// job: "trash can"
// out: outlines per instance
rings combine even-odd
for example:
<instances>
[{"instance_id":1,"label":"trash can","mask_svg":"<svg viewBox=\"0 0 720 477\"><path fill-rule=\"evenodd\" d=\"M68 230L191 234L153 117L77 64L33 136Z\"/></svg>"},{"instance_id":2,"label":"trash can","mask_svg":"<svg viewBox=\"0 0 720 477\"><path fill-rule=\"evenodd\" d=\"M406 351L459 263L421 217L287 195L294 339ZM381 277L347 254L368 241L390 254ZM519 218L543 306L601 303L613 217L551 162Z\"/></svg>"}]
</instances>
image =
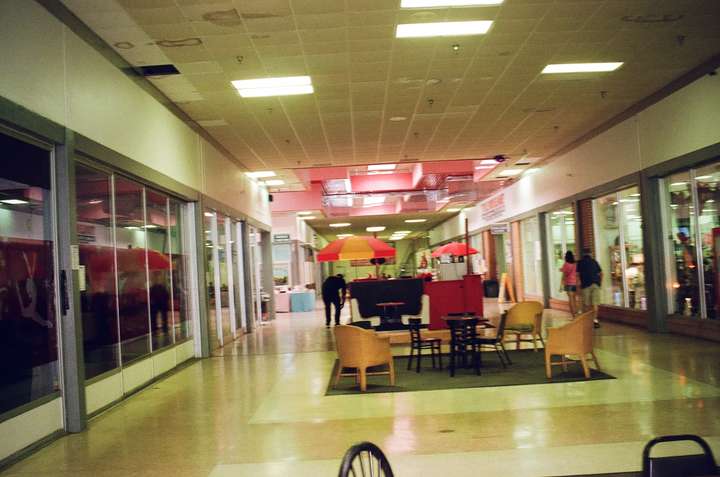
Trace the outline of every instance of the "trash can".
<instances>
[{"instance_id":1,"label":"trash can","mask_svg":"<svg viewBox=\"0 0 720 477\"><path fill-rule=\"evenodd\" d=\"M499 294L499 284L497 280L492 279L488 279L483 282L484 292L484 296L490 298L497 298Z\"/></svg>"}]
</instances>

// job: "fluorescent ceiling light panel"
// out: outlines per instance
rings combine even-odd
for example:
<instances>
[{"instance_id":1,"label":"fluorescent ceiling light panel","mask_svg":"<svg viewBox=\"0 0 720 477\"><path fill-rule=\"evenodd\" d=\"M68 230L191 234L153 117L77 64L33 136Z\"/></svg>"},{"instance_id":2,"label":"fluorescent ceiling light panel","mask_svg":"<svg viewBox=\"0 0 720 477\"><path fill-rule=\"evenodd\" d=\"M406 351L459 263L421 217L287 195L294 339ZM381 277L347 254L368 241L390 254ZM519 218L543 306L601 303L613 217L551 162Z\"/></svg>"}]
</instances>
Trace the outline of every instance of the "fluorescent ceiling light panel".
<instances>
[{"instance_id":1,"label":"fluorescent ceiling light panel","mask_svg":"<svg viewBox=\"0 0 720 477\"><path fill-rule=\"evenodd\" d=\"M366 231L371 232L381 232L385 230L387 228L384 226L371 226L366 228Z\"/></svg>"},{"instance_id":2,"label":"fluorescent ceiling light panel","mask_svg":"<svg viewBox=\"0 0 720 477\"><path fill-rule=\"evenodd\" d=\"M450 208L446 209L446 212L458 212L462 209L458 208Z\"/></svg>"},{"instance_id":3,"label":"fluorescent ceiling light panel","mask_svg":"<svg viewBox=\"0 0 720 477\"><path fill-rule=\"evenodd\" d=\"M557 64L549 64L543 69L542 73L547 74L578 73L601 72L607 72L617 70L624 62L605 62L603 63L579 63Z\"/></svg>"},{"instance_id":4,"label":"fluorescent ceiling light panel","mask_svg":"<svg viewBox=\"0 0 720 477\"><path fill-rule=\"evenodd\" d=\"M372 165L368 165L367 168L368 171L388 171L395 170L396 166L396 164L376 164Z\"/></svg>"},{"instance_id":5,"label":"fluorescent ceiling light panel","mask_svg":"<svg viewBox=\"0 0 720 477\"><path fill-rule=\"evenodd\" d=\"M522 173L524 171L521 169L507 169L505 170L500 172L498 175L502 177L503 176L516 176Z\"/></svg>"},{"instance_id":6,"label":"fluorescent ceiling light panel","mask_svg":"<svg viewBox=\"0 0 720 477\"><path fill-rule=\"evenodd\" d=\"M363 205L366 206L376 206L385 203L385 196L365 196L363 199Z\"/></svg>"},{"instance_id":7,"label":"fluorescent ceiling light panel","mask_svg":"<svg viewBox=\"0 0 720 477\"><path fill-rule=\"evenodd\" d=\"M408 223L423 223L427 221L427 219L406 219L405 222Z\"/></svg>"},{"instance_id":8,"label":"fluorescent ceiling light panel","mask_svg":"<svg viewBox=\"0 0 720 477\"><path fill-rule=\"evenodd\" d=\"M206 212L208 211L204 212L204 216L207 217L213 217L216 215L212 212Z\"/></svg>"},{"instance_id":9,"label":"fluorescent ceiling light panel","mask_svg":"<svg viewBox=\"0 0 720 477\"><path fill-rule=\"evenodd\" d=\"M294 76L290 77L263 78L247 80L236 80L231 82L242 97L256 97L279 96L305 94L309 94L314 92L310 76Z\"/></svg>"},{"instance_id":10,"label":"fluorescent ceiling light panel","mask_svg":"<svg viewBox=\"0 0 720 477\"><path fill-rule=\"evenodd\" d=\"M7 199L3 200L0 200L2 203L10 205L17 205L28 204L28 201L16 199Z\"/></svg>"},{"instance_id":11,"label":"fluorescent ceiling light panel","mask_svg":"<svg viewBox=\"0 0 720 477\"><path fill-rule=\"evenodd\" d=\"M480 161L480 164L486 166L495 165L499 164L497 163L499 162L494 159L484 159Z\"/></svg>"},{"instance_id":12,"label":"fluorescent ceiling light panel","mask_svg":"<svg viewBox=\"0 0 720 477\"><path fill-rule=\"evenodd\" d=\"M301 211L296 213L298 214L296 215L310 215L314 212L310 211Z\"/></svg>"},{"instance_id":13,"label":"fluorescent ceiling light panel","mask_svg":"<svg viewBox=\"0 0 720 477\"><path fill-rule=\"evenodd\" d=\"M246 176L253 178L262 178L275 177L276 173L273 171L258 171L254 172L246 172Z\"/></svg>"},{"instance_id":14,"label":"fluorescent ceiling light panel","mask_svg":"<svg viewBox=\"0 0 720 477\"><path fill-rule=\"evenodd\" d=\"M333 223L329 224L329 226L335 228L346 227L351 225L351 223L347 222L343 222L341 223Z\"/></svg>"},{"instance_id":15,"label":"fluorescent ceiling light panel","mask_svg":"<svg viewBox=\"0 0 720 477\"><path fill-rule=\"evenodd\" d=\"M396 38L402 38L433 37L479 35L487 33L493 22L494 21L469 21L447 22L399 24L396 30Z\"/></svg>"},{"instance_id":16,"label":"fluorescent ceiling light panel","mask_svg":"<svg viewBox=\"0 0 720 477\"><path fill-rule=\"evenodd\" d=\"M464 7L477 6L498 5L502 4L504 0L401 0L401 8L422 8L445 7Z\"/></svg>"},{"instance_id":17,"label":"fluorescent ceiling light panel","mask_svg":"<svg viewBox=\"0 0 720 477\"><path fill-rule=\"evenodd\" d=\"M267 180L263 182L266 186L277 186L284 185L285 183L285 181L280 179L270 179L272 180Z\"/></svg>"},{"instance_id":18,"label":"fluorescent ceiling light panel","mask_svg":"<svg viewBox=\"0 0 720 477\"><path fill-rule=\"evenodd\" d=\"M311 220L316 218L316 216L309 215L311 216L303 216L299 217L300 219L305 220Z\"/></svg>"},{"instance_id":19,"label":"fluorescent ceiling light panel","mask_svg":"<svg viewBox=\"0 0 720 477\"><path fill-rule=\"evenodd\" d=\"M394 235L406 235L411 233L413 232L409 231L404 230L402 231L397 231L392 234Z\"/></svg>"},{"instance_id":20,"label":"fluorescent ceiling light panel","mask_svg":"<svg viewBox=\"0 0 720 477\"><path fill-rule=\"evenodd\" d=\"M353 234L337 234L336 236L338 239L347 238L353 236Z\"/></svg>"}]
</instances>

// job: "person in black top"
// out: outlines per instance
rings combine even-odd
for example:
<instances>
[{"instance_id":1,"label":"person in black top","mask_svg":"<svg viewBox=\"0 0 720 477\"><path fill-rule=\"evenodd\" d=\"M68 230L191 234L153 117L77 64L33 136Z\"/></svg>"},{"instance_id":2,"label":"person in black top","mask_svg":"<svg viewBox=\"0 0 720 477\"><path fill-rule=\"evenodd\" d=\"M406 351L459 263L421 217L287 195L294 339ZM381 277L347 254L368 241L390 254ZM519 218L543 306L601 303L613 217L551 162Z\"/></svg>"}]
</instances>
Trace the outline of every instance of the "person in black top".
<instances>
[{"instance_id":1,"label":"person in black top","mask_svg":"<svg viewBox=\"0 0 720 477\"><path fill-rule=\"evenodd\" d=\"M577 264L577 272L579 276L583 308L585 312L591 309L594 311L594 326L599 328L598 313L598 307L600 299L600 289L602 281L602 269L596 260L592 258L590 249L584 249L582 258Z\"/></svg>"},{"instance_id":2,"label":"person in black top","mask_svg":"<svg viewBox=\"0 0 720 477\"><path fill-rule=\"evenodd\" d=\"M325 307L326 326L329 327L331 318L331 304L335 306L335 325L340 325L340 313L345 301L346 291L347 287L342 274L337 275L328 277L324 282L322 286L322 295Z\"/></svg>"}]
</instances>

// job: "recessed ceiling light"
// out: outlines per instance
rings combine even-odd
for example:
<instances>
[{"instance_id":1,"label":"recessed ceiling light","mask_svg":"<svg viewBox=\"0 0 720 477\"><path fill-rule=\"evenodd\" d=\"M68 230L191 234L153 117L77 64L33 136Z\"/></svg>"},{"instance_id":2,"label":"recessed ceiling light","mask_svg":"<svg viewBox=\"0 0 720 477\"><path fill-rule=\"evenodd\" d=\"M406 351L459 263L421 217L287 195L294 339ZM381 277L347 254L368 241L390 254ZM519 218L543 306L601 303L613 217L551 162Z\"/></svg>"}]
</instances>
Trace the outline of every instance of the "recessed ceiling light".
<instances>
[{"instance_id":1,"label":"recessed ceiling light","mask_svg":"<svg viewBox=\"0 0 720 477\"><path fill-rule=\"evenodd\" d=\"M158 228L158 226L153 224L147 224L149 225L145 225L144 228L149 229L153 229Z\"/></svg>"},{"instance_id":2,"label":"recessed ceiling light","mask_svg":"<svg viewBox=\"0 0 720 477\"><path fill-rule=\"evenodd\" d=\"M450 208L446 209L446 212L458 212L462 209L458 208Z\"/></svg>"},{"instance_id":3,"label":"recessed ceiling light","mask_svg":"<svg viewBox=\"0 0 720 477\"><path fill-rule=\"evenodd\" d=\"M407 117L403 116L394 116L388 119L391 121L394 122L399 122L407 120Z\"/></svg>"},{"instance_id":4,"label":"recessed ceiling light","mask_svg":"<svg viewBox=\"0 0 720 477\"><path fill-rule=\"evenodd\" d=\"M465 7L472 6L495 5L502 4L504 0L401 0L401 8L421 8L444 7Z\"/></svg>"},{"instance_id":5,"label":"recessed ceiling light","mask_svg":"<svg viewBox=\"0 0 720 477\"><path fill-rule=\"evenodd\" d=\"M141 228L137 226L126 226L125 228L129 230L138 230Z\"/></svg>"},{"instance_id":6,"label":"recessed ceiling light","mask_svg":"<svg viewBox=\"0 0 720 477\"><path fill-rule=\"evenodd\" d=\"M280 96L306 94L310 94L314 92L310 76L293 76L287 77L264 78L247 80L235 80L231 82L242 97L257 97Z\"/></svg>"},{"instance_id":7,"label":"recessed ceiling light","mask_svg":"<svg viewBox=\"0 0 720 477\"><path fill-rule=\"evenodd\" d=\"M89 200L87 203L91 205L94 205L99 204L103 202L101 199L92 199L94 200Z\"/></svg>"},{"instance_id":8,"label":"recessed ceiling light","mask_svg":"<svg viewBox=\"0 0 720 477\"><path fill-rule=\"evenodd\" d=\"M396 166L396 164L376 164L372 165L368 165L367 168L368 171L390 171L395 170Z\"/></svg>"},{"instance_id":9,"label":"recessed ceiling light","mask_svg":"<svg viewBox=\"0 0 720 477\"><path fill-rule=\"evenodd\" d=\"M485 166L492 165L497 165L498 163L499 162L494 159L484 159L480 161L481 166L482 165L487 165Z\"/></svg>"},{"instance_id":10,"label":"recessed ceiling light","mask_svg":"<svg viewBox=\"0 0 720 477\"><path fill-rule=\"evenodd\" d=\"M296 213L298 214L296 215L310 215L314 212L310 211L301 211Z\"/></svg>"},{"instance_id":11,"label":"recessed ceiling light","mask_svg":"<svg viewBox=\"0 0 720 477\"><path fill-rule=\"evenodd\" d=\"M285 183L285 181L281 179L270 179L272 180L267 180L263 182L266 186L277 186L284 185Z\"/></svg>"},{"instance_id":12,"label":"recessed ceiling light","mask_svg":"<svg viewBox=\"0 0 720 477\"><path fill-rule=\"evenodd\" d=\"M624 62L605 62L603 63L579 63L557 64L549 64L543 69L542 73L546 74L569 73L603 72L613 71L619 68Z\"/></svg>"},{"instance_id":13,"label":"recessed ceiling light","mask_svg":"<svg viewBox=\"0 0 720 477\"><path fill-rule=\"evenodd\" d=\"M343 222L341 223L333 223L329 224L329 226L335 228L346 227L351 225L351 223L347 222Z\"/></svg>"},{"instance_id":14,"label":"recessed ceiling light","mask_svg":"<svg viewBox=\"0 0 720 477\"><path fill-rule=\"evenodd\" d=\"M16 199L3 199L5 200L0 200L2 203L10 205L17 205L28 204L28 201Z\"/></svg>"},{"instance_id":15,"label":"recessed ceiling light","mask_svg":"<svg viewBox=\"0 0 720 477\"><path fill-rule=\"evenodd\" d=\"M696 175L695 180L704 180L711 179L714 177L711 175L704 175L700 176L697 176Z\"/></svg>"},{"instance_id":16,"label":"recessed ceiling light","mask_svg":"<svg viewBox=\"0 0 720 477\"><path fill-rule=\"evenodd\" d=\"M396 30L396 38L403 38L456 36L486 34L494 21L483 21L469 21L447 22L399 24Z\"/></svg>"},{"instance_id":17,"label":"recessed ceiling light","mask_svg":"<svg viewBox=\"0 0 720 477\"><path fill-rule=\"evenodd\" d=\"M311 215L309 216L303 216L299 217L300 219L305 220L311 220L316 218L316 216Z\"/></svg>"},{"instance_id":18,"label":"recessed ceiling light","mask_svg":"<svg viewBox=\"0 0 720 477\"><path fill-rule=\"evenodd\" d=\"M397 231L392 234L394 235L406 235L411 233L413 232L409 231L404 230L402 231Z\"/></svg>"},{"instance_id":19,"label":"recessed ceiling light","mask_svg":"<svg viewBox=\"0 0 720 477\"><path fill-rule=\"evenodd\" d=\"M212 212L206 212L208 211L204 212L204 216L207 217L213 217L216 215Z\"/></svg>"},{"instance_id":20,"label":"recessed ceiling light","mask_svg":"<svg viewBox=\"0 0 720 477\"><path fill-rule=\"evenodd\" d=\"M680 186L684 186L688 183L686 182L674 182L669 185L678 187Z\"/></svg>"},{"instance_id":21,"label":"recessed ceiling light","mask_svg":"<svg viewBox=\"0 0 720 477\"><path fill-rule=\"evenodd\" d=\"M380 232L385 230L387 228L384 226L371 226L366 228L366 231L371 232Z\"/></svg>"},{"instance_id":22,"label":"recessed ceiling light","mask_svg":"<svg viewBox=\"0 0 720 477\"><path fill-rule=\"evenodd\" d=\"M408 223L422 223L427 221L427 219L406 219L405 222Z\"/></svg>"},{"instance_id":23,"label":"recessed ceiling light","mask_svg":"<svg viewBox=\"0 0 720 477\"><path fill-rule=\"evenodd\" d=\"M247 177L258 178L262 178L273 177L277 174L273 171L257 171L253 172L246 172Z\"/></svg>"},{"instance_id":24,"label":"recessed ceiling light","mask_svg":"<svg viewBox=\"0 0 720 477\"><path fill-rule=\"evenodd\" d=\"M515 176L520 174L524 171L521 169L506 169L497 174L501 177Z\"/></svg>"},{"instance_id":25,"label":"recessed ceiling light","mask_svg":"<svg viewBox=\"0 0 720 477\"><path fill-rule=\"evenodd\" d=\"M338 234L335 236L339 239L341 239L350 237L355 236L352 234Z\"/></svg>"}]
</instances>

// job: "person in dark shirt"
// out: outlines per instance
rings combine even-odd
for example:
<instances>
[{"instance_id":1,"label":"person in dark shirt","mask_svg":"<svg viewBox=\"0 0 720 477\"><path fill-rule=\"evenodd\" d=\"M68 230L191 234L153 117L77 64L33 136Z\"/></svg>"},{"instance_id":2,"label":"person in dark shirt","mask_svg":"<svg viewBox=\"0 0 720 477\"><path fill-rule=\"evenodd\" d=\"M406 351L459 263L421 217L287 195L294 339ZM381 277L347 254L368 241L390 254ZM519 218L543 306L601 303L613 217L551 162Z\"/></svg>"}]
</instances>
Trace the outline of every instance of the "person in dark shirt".
<instances>
[{"instance_id":1,"label":"person in dark shirt","mask_svg":"<svg viewBox=\"0 0 720 477\"><path fill-rule=\"evenodd\" d=\"M579 276L583 308L583 311L587 312L592 309L594 312L594 326L599 328L598 313L598 307L600 299L600 289L602 281L602 269L596 260L592 258L590 249L584 249L582 258L577 264L577 272Z\"/></svg>"},{"instance_id":2,"label":"person in dark shirt","mask_svg":"<svg viewBox=\"0 0 720 477\"><path fill-rule=\"evenodd\" d=\"M322 295L325 307L326 326L329 327L331 322L331 305L334 305L335 309L335 325L340 325L340 313L343 306L344 306L347 286L342 274L328 277L324 282L322 286Z\"/></svg>"}]
</instances>

